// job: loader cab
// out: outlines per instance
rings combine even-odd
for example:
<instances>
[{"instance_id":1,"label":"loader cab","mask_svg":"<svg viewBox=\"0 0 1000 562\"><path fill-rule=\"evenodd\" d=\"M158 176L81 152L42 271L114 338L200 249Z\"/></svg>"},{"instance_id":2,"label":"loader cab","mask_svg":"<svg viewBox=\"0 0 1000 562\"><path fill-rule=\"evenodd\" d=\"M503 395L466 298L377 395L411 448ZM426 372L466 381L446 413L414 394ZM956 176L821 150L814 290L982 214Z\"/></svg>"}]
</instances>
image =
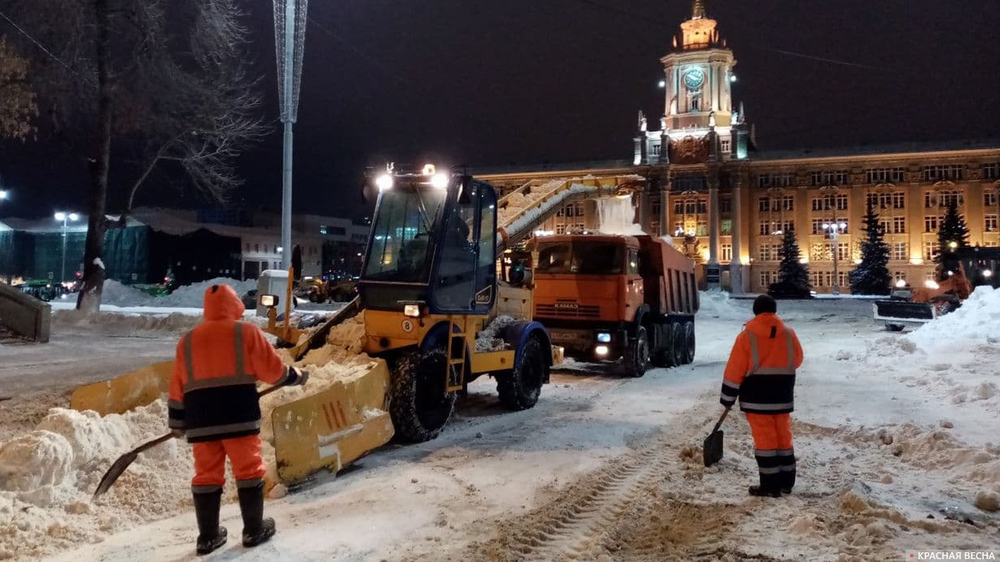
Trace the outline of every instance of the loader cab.
<instances>
[{"instance_id":1,"label":"loader cab","mask_svg":"<svg viewBox=\"0 0 1000 562\"><path fill-rule=\"evenodd\" d=\"M365 309L406 312L407 305L419 307L420 314L488 314L495 301L496 271L496 219L497 197L493 187L466 175L445 175L426 168L422 174L383 174L373 179L377 192L377 202L359 287L362 305Z\"/></svg>"}]
</instances>

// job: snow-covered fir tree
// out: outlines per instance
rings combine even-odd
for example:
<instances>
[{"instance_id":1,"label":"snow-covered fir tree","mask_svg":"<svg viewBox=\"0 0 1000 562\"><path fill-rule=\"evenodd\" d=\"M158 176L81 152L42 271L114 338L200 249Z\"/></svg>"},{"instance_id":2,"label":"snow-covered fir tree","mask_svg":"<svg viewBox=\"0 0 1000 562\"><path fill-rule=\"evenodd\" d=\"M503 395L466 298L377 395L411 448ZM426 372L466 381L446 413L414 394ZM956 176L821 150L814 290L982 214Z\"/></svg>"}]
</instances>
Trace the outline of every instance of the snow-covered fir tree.
<instances>
[{"instance_id":1,"label":"snow-covered fir tree","mask_svg":"<svg viewBox=\"0 0 1000 562\"><path fill-rule=\"evenodd\" d=\"M938 237L941 253L937 261L940 262L956 251L968 247L968 241L969 231L964 219L959 212L957 202L954 197L948 201L946 213L938 232Z\"/></svg>"},{"instance_id":2,"label":"snow-covered fir tree","mask_svg":"<svg viewBox=\"0 0 1000 562\"><path fill-rule=\"evenodd\" d=\"M887 295L891 290L891 276L887 267L890 256L890 249L884 240L884 231L879 221L879 215L875 213L871 202L869 202L862 231L866 233L866 238L861 245L861 263L849 275L851 290L852 294L873 295Z\"/></svg>"},{"instance_id":3,"label":"snow-covered fir tree","mask_svg":"<svg viewBox=\"0 0 1000 562\"><path fill-rule=\"evenodd\" d=\"M777 298L809 298L811 288L809 277L808 267L801 262L801 254L794 229L790 228L784 231L781 247L779 251L780 262L777 282L770 285L768 293Z\"/></svg>"}]
</instances>

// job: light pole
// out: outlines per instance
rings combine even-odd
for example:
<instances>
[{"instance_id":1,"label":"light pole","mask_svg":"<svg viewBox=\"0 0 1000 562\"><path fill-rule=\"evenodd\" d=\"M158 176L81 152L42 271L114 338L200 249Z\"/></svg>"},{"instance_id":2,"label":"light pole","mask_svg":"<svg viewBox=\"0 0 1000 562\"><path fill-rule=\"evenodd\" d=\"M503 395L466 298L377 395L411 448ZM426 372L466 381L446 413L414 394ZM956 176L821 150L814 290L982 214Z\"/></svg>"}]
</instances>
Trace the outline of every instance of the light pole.
<instances>
[{"instance_id":1,"label":"light pole","mask_svg":"<svg viewBox=\"0 0 1000 562\"><path fill-rule=\"evenodd\" d=\"M842 222L840 223L824 223L823 228L828 232L833 244L833 262L834 266L833 277L833 295L840 295L839 273L838 270L839 245L838 240L840 232L846 231L847 224Z\"/></svg>"},{"instance_id":2,"label":"light pole","mask_svg":"<svg viewBox=\"0 0 1000 562\"><path fill-rule=\"evenodd\" d=\"M54 218L58 221L62 221L62 250L61 271L60 284L65 282L66 256L67 248L68 221L78 221L79 216L75 213L56 212Z\"/></svg>"},{"instance_id":3,"label":"light pole","mask_svg":"<svg viewBox=\"0 0 1000 562\"><path fill-rule=\"evenodd\" d=\"M293 125L297 120L297 110L299 95L307 17L308 0L273 0L279 91L280 118L284 125L283 148L282 230L281 241L283 247L292 247L291 234L292 210L292 167ZM291 265L291 252L282 255L282 266L286 271Z\"/></svg>"}]
</instances>

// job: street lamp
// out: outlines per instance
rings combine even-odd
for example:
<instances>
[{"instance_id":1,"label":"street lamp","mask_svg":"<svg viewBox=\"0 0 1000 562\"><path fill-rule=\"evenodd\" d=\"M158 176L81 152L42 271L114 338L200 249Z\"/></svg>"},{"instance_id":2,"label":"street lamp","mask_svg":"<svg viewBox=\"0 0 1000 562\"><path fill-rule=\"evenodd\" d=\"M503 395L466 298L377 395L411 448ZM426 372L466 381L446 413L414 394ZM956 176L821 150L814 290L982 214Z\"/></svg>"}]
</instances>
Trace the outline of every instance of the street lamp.
<instances>
[{"instance_id":1,"label":"street lamp","mask_svg":"<svg viewBox=\"0 0 1000 562\"><path fill-rule=\"evenodd\" d=\"M838 267L838 261L839 247L838 240L840 233L845 232L847 228L847 224L843 222L839 223L824 223L822 228L829 233L830 238L833 242L833 261L834 265L833 280L833 295L840 295L840 289Z\"/></svg>"},{"instance_id":2,"label":"street lamp","mask_svg":"<svg viewBox=\"0 0 1000 562\"><path fill-rule=\"evenodd\" d=\"M66 279L65 274L66 262L67 240L68 221L77 221L80 217L75 213L56 212L54 218L58 221L62 221L62 256L61 271L60 284L64 283Z\"/></svg>"}]
</instances>

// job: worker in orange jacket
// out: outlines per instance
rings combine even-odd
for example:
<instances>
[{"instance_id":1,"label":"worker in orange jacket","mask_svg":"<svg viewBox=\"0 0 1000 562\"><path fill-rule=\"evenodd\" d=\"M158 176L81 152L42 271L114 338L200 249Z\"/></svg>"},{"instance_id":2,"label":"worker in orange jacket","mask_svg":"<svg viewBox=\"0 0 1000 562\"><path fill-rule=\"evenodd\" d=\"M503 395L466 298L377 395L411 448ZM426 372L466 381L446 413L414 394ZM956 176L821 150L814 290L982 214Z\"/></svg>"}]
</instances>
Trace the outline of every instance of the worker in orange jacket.
<instances>
[{"instance_id":1,"label":"worker in orange jacket","mask_svg":"<svg viewBox=\"0 0 1000 562\"><path fill-rule=\"evenodd\" d=\"M263 517L265 466L261 456L260 421L261 417L256 386L258 381L274 385L305 384L308 375L294 368L286 368L276 352L257 327L240 322L245 309L242 301L230 286L215 285L206 290L204 298L204 321L184 336L178 344L169 393L169 426L177 437L185 436L193 446L195 473L192 489L199 532L196 547L198 554L207 554L224 545L227 539L227 530L219 525L219 512L225 476L225 460L229 458L237 485L240 507L244 525L242 539L245 547L255 546L270 539L276 531L273 519Z\"/></svg>"},{"instance_id":2,"label":"worker in orange jacket","mask_svg":"<svg viewBox=\"0 0 1000 562\"><path fill-rule=\"evenodd\" d=\"M793 399L796 370L803 362L803 353L800 343L793 330L783 324L776 314L776 301L768 295L761 295L753 303L755 318L748 322L737 338L726 367L721 395L721 403L729 409L739 398L741 410L745 413L751 429L760 476L760 483L749 487L750 495L778 497L783 493L790 493L794 485L796 465L789 414L793 411Z\"/></svg>"}]
</instances>

